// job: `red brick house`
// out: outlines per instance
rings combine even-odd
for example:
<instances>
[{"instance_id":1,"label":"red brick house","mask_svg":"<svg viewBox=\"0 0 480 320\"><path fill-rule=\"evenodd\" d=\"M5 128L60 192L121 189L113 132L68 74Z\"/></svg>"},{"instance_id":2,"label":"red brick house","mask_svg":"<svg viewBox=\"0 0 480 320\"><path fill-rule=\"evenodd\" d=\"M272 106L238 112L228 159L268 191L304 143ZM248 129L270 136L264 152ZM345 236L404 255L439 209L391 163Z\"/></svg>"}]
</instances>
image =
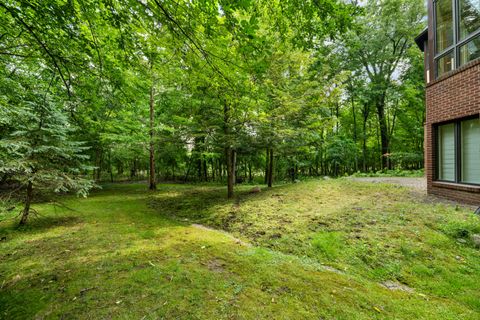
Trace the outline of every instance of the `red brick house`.
<instances>
[{"instance_id":1,"label":"red brick house","mask_svg":"<svg viewBox=\"0 0 480 320\"><path fill-rule=\"evenodd\" d=\"M426 102L427 113L425 127L425 163L428 191L430 193L480 206L480 43L480 0L428 0L428 28L415 39L418 45L425 53Z\"/></svg>"}]
</instances>

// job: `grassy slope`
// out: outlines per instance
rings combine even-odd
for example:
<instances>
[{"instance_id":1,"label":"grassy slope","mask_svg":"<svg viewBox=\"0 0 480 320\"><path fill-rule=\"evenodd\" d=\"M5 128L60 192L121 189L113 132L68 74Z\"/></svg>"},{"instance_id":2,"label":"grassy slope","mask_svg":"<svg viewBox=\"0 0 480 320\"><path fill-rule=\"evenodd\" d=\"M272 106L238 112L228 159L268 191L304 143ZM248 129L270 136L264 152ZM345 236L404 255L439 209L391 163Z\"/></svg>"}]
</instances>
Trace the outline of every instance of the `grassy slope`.
<instances>
[{"instance_id":1,"label":"grassy slope","mask_svg":"<svg viewBox=\"0 0 480 320\"><path fill-rule=\"evenodd\" d=\"M254 319L263 318L286 319L361 319L384 318L477 319L480 315L480 254L470 243L460 244L456 239L480 230L480 220L452 207L425 203L404 189L339 180L321 182L315 181L279 187L251 196L245 192L233 203L225 200L222 187L162 185L156 194L146 193L142 185L121 185L109 187L84 200L70 199L65 202L73 211L42 205L36 206L42 216L24 230L15 230L9 222L0 223L0 236L7 235L7 241L0 242L0 318L108 318ZM416 293L390 291L377 284L386 279L395 279L414 288ZM224 233L191 226L192 221L226 230L256 246L250 247ZM340 274L326 270L324 264L344 271Z\"/></svg>"}]
</instances>

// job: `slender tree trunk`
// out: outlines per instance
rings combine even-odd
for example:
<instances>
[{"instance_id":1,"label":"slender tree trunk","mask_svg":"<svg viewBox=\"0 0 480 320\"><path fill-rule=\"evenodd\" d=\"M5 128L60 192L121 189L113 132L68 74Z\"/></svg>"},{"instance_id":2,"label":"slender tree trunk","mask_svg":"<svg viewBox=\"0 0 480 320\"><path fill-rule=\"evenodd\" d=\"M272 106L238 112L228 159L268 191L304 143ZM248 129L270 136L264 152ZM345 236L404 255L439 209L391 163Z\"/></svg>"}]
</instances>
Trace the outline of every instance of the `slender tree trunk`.
<instances>
[{"instance_id":1,"label":"slender tree trunk","mask_svg":"<svg viewBox=\"0 0 480 320\"><path fill-rule=\"evenodd\" d=\"M217 162L218 168L218 173L219 181L223 181L223 168L221 159L218 159L218 164Z\"/></svg>"},{"instance_id":2,"label":"slender tree trunk","mask_svg":"<svg viewBox=\"0 0 480 320\"><path fill-rule=\"evenodd\" d=\"M369 106L367 104L363 104L363 108L361 110L363 123L362 142L362 162L363 172L367 172L367 123L370 112Z\"/></svg>"},{"instance_id":3,"label":"slender tree trunk","mask_svg":"<svg viewBox=\"0 0 480 320\"><path fill-rule=\"evenodd\" d=\"M252 170L252 165L250 161L248 163L248 179L250 183L253 181Z\"/></svg>"},{"instance_id":4,"label":"slender tree trunk","mask_svg":"<svg viewBox=\"0 0 480 320\"><path fill-rule=\"evenodd\" d=\"M267 184L268 184L269 167L269 148L266 148L266 153L265 160L266 158L265 171L265 176L264 183Z\"/></svg>"},{"instance_id":5,"label":"slender tree trunk","mask_svg":"<svg viewBox=\"0 0 480 320\"><path fill-rule=\"evenodd\" d=\"M355 103L353 95L351 97L352 112L353 118L353 136L356 149L357 147L357 142L358 138L357 133L357 123L356 116ZM358 170L358 152L355 152L355 172L359 171Z\"/></svg>"},{"instance_id":6,"label":"slender tree trunk","mask_svg":"<svg viewBox=\"0 0 480 320\"><path fill-rule=\"evenodd\" d=\"M237 154L236 150L232 149L232 156L233 164L232 162L233 170L233 177L234 185L236 185L236 180L238 175L237 172Z\"/></svg>"},{"instance_id":7,"label":"slender tree trunk","mask_svg":"<svg viewBox=\"0 0 480 320\"><path fill-rule=\"evenodd\" d=\"M227 147L226 149L227 169L227 194L228 198L233 198L234 194L235 176L235 154L231 147Z\"/></svg>"},{"instance_id":8,"label":"slender tree trunk","mask_svg":"<svg viewBox=\"0 0 480 320\"><path fill-rule=\"evenodd\" d=\"M335 105L335 109L336 123L336 127L335 125L336 130L335 133L338 133L339 129L339 104L338 101Z\"/></svg>"},{"instance_id":9,"label":"slender tree trunk","mask_svg":"<svg viewBox=\"0 0 480 320\"><path fill-rule=\"evenodd\" d=\"M203 164L203 171L204 181L208 182L208 173L207 160L203 159L205 160L202 160Z\"/></svg>"},{"instance_id":10,"label":"slender tree trunk","mask_svg":"<svg viewBox=\"0 0 480 320\"><path fill-rule=\"evenodd\" d=\"M274 153L272 148L271 147L269 153L268 170L268 187L271 188L273 184L273 167Z\"/></svg>"},{"instance_id":11,"label":"slender tree trunk","mask_svg":"<svg viewBox=\"0 0 480 320\"><path fill-rule=\"evenodd\" d=\"M96 181L100 181L101 177L102 166L103 160L102 161L103 155L103 153L101 149L99 147L96 151L95 156L96 167L94 171L94 180Z\"/></svg>"},{"instance_id":12,"label":"slender tree trunk","mask_svg":"<svg viewBox=\"0 0 480 320\"><path fill-rule=\"evenodd\" d=\"M33 196L33 185L31 181L30 180L27 186L27 190L26 194L25 205L19 225L25 225L27 222L30 211L30 207Z\"/></svg>"},{"instance_id":13,"label":"slender tree trunk","mask_svg":"<svg viewBox=\"0 0 480 320\"><path fill-rule=\"evenodd\" d=\"M388 131L387 120L385 114L385 98L383 94L377 101L377 111L379 123L380 134L382 159L381 162L382 168L389 168L388 158L389 148L389 136Z\"/></svg>"},{"instance_id":14,"label":"slender tree trunk","mask_svg":"<svg viewBox=\"0 0 480 320\"><path fill-rule=\"evenodd\" d=\"M149 170L149 189L152 190L156 190L155 164L155 160L154 129L154 85L152 81L152 84L150 88L150 147Z\"/></svg>"},{"instance_id":15,"label":"slender tree trunk","mask_svg":"<svg viewBox=\"0 0 480 320\"><path fill-rule=\"evenodd\" d=\"M230 111L231 113L230 107L226 100L224 103L224 133L226 141L225 151L225 155L227 168L227 196L229 199L234 197L235 173L236 168L235 167L235 152L232 147L230 125Z\"/></svg>"},{"instance_id":16,"label":"slender tree trunk","mask_svg":"<svg viewBox=\"0 0 480 320\"><path fill-rule=\"evenodd\" d=\"M364 117L363 126L362 145L362 160L363 172L367 172L367 132L366 134L367 128L367 121Z\"/></svg>"},{"instance_id":17,"label":"slender tree trunk","mask_svg":"<svg viewBox=\"0 0 480 320\"><path fill-rule=\"evenodd\" d=\"M212 182L215 182L216 175L215 174L215 163L214 159L211 159L211 169L212 175L211 173L212 177Z\"/></svg>"},{"instance_id":18,"label":"slender tree trunk","mask_svg":"<svg viewBox=\"0 0 480 320\"><path fill-rule=\"evenodd\" d=\"M114 182L113 167L111 156L111 151L110 149L108 155L109 168L110 180L112 184Z\"/></svg>"}]
</instances>

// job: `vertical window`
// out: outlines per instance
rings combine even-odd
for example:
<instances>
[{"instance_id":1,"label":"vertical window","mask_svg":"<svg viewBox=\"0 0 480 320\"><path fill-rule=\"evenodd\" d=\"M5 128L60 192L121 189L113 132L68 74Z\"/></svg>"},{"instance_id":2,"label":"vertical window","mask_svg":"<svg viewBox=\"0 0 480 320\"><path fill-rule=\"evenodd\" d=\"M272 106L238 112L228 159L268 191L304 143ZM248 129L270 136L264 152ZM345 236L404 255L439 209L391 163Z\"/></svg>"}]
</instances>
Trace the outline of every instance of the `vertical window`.
<instances>
[{"instance_id":1,"label":"vertical window","mask_svg":"<svg viewBox=\"0 0 480 320\"><path fill-rule=\"evenodd\" d=\"M462 164L462 182L480 184L480 118L461 122L461 148L462 156L461 154Z\"/></svg>"},{"instance_id":2,"label":"vertical window","mask_svg":"<svg viewBox=\"0 0 480 320\"><path fill-rule=\"evenodd\" d=\"M451 46L454 44L453 38L454 35L453 30L453 11L452 0L438 0L435 6L436 28L436 52L441 53Z\"/></svg>"},{"instance_id":3,"label":"vertical window","mask_svg":"<svg viewBox=\"0 0 480 320\"><path fill-rule=\"evenodd\" d=\"M463 65L469 62L478 58L480 58L480 37L476 37L464 45L461 46L459 51L460 57L460 65Z\"/></svg>"},{"instance_id":4,"label":"vertical window","mask_svg":"<svg viewBox=\"0 0 480 320\"><path fill-rule=\"evenodd\" d=\"M443 125L438 127L438 179L445 181L455 181L455 124L451 123L453 124Z\"/></svg>"},{"instance_id":5,"label":"vertical window","mask_svg":"<svg viewBox=\"0 0 480 320\"><path fill-rule=\"evenodd\" d=\"M459 0L459 22L460 40L464 40L467 36L480 29L480 0Z\"/></svg>"},{"instance_id":6,"label":"vertical window","mask_svg":"<svg viewBox=\"0 0 480 320\"><path fill-rule=\"evenodd\" d=\"M469 62L480 58L480 0L434 0L434 23L435 43L434 68L436 78Z\"/></svg>"},{"instance_id":7,"label":"vertical window","mask_svg":"<svg viewBox=\"0 0 480 320\"><path fill-rule=\"evenodd\" d=\"M437 60L437 76L441 76L443 74L452 71L454 68L454 53L455 52L451 51L450 52L443 56Z\"/></svg>"}]
</instances>

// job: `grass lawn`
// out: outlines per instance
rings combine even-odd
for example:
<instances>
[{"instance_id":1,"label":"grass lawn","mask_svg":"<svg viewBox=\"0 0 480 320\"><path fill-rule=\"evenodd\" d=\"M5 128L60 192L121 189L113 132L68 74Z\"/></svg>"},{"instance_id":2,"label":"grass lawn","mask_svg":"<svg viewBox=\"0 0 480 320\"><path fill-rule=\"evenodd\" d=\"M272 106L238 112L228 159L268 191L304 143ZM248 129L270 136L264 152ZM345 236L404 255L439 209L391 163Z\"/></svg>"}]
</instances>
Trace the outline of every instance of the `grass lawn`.
<instances>
[{"instance_id":1,"label":"grass lawn","mask_svg":"<svg viewBox=\"0 0 480 320\"><path fill-rule=\"evenodd\" d=\"M33 206L41 214L23 229L16 229L11 219L0 223L0 237L7 237L0 244L0 319L94 319L98 318L117 319L480 319L480 251L470 242L470 235L480 232L480 220L469 210L431 201L404 188L339 179L326 181L311 181L281 186L255 194L248 194L249 187L239 187L239 198L227 202L223 186L160 185L158 193L147 192L144 185L134 184L109 185L85 199L64 198L63 203L72 210L45 204ZM407 291L387 289L384 285L387 280Z\"/></svg>"}]
</instances>

